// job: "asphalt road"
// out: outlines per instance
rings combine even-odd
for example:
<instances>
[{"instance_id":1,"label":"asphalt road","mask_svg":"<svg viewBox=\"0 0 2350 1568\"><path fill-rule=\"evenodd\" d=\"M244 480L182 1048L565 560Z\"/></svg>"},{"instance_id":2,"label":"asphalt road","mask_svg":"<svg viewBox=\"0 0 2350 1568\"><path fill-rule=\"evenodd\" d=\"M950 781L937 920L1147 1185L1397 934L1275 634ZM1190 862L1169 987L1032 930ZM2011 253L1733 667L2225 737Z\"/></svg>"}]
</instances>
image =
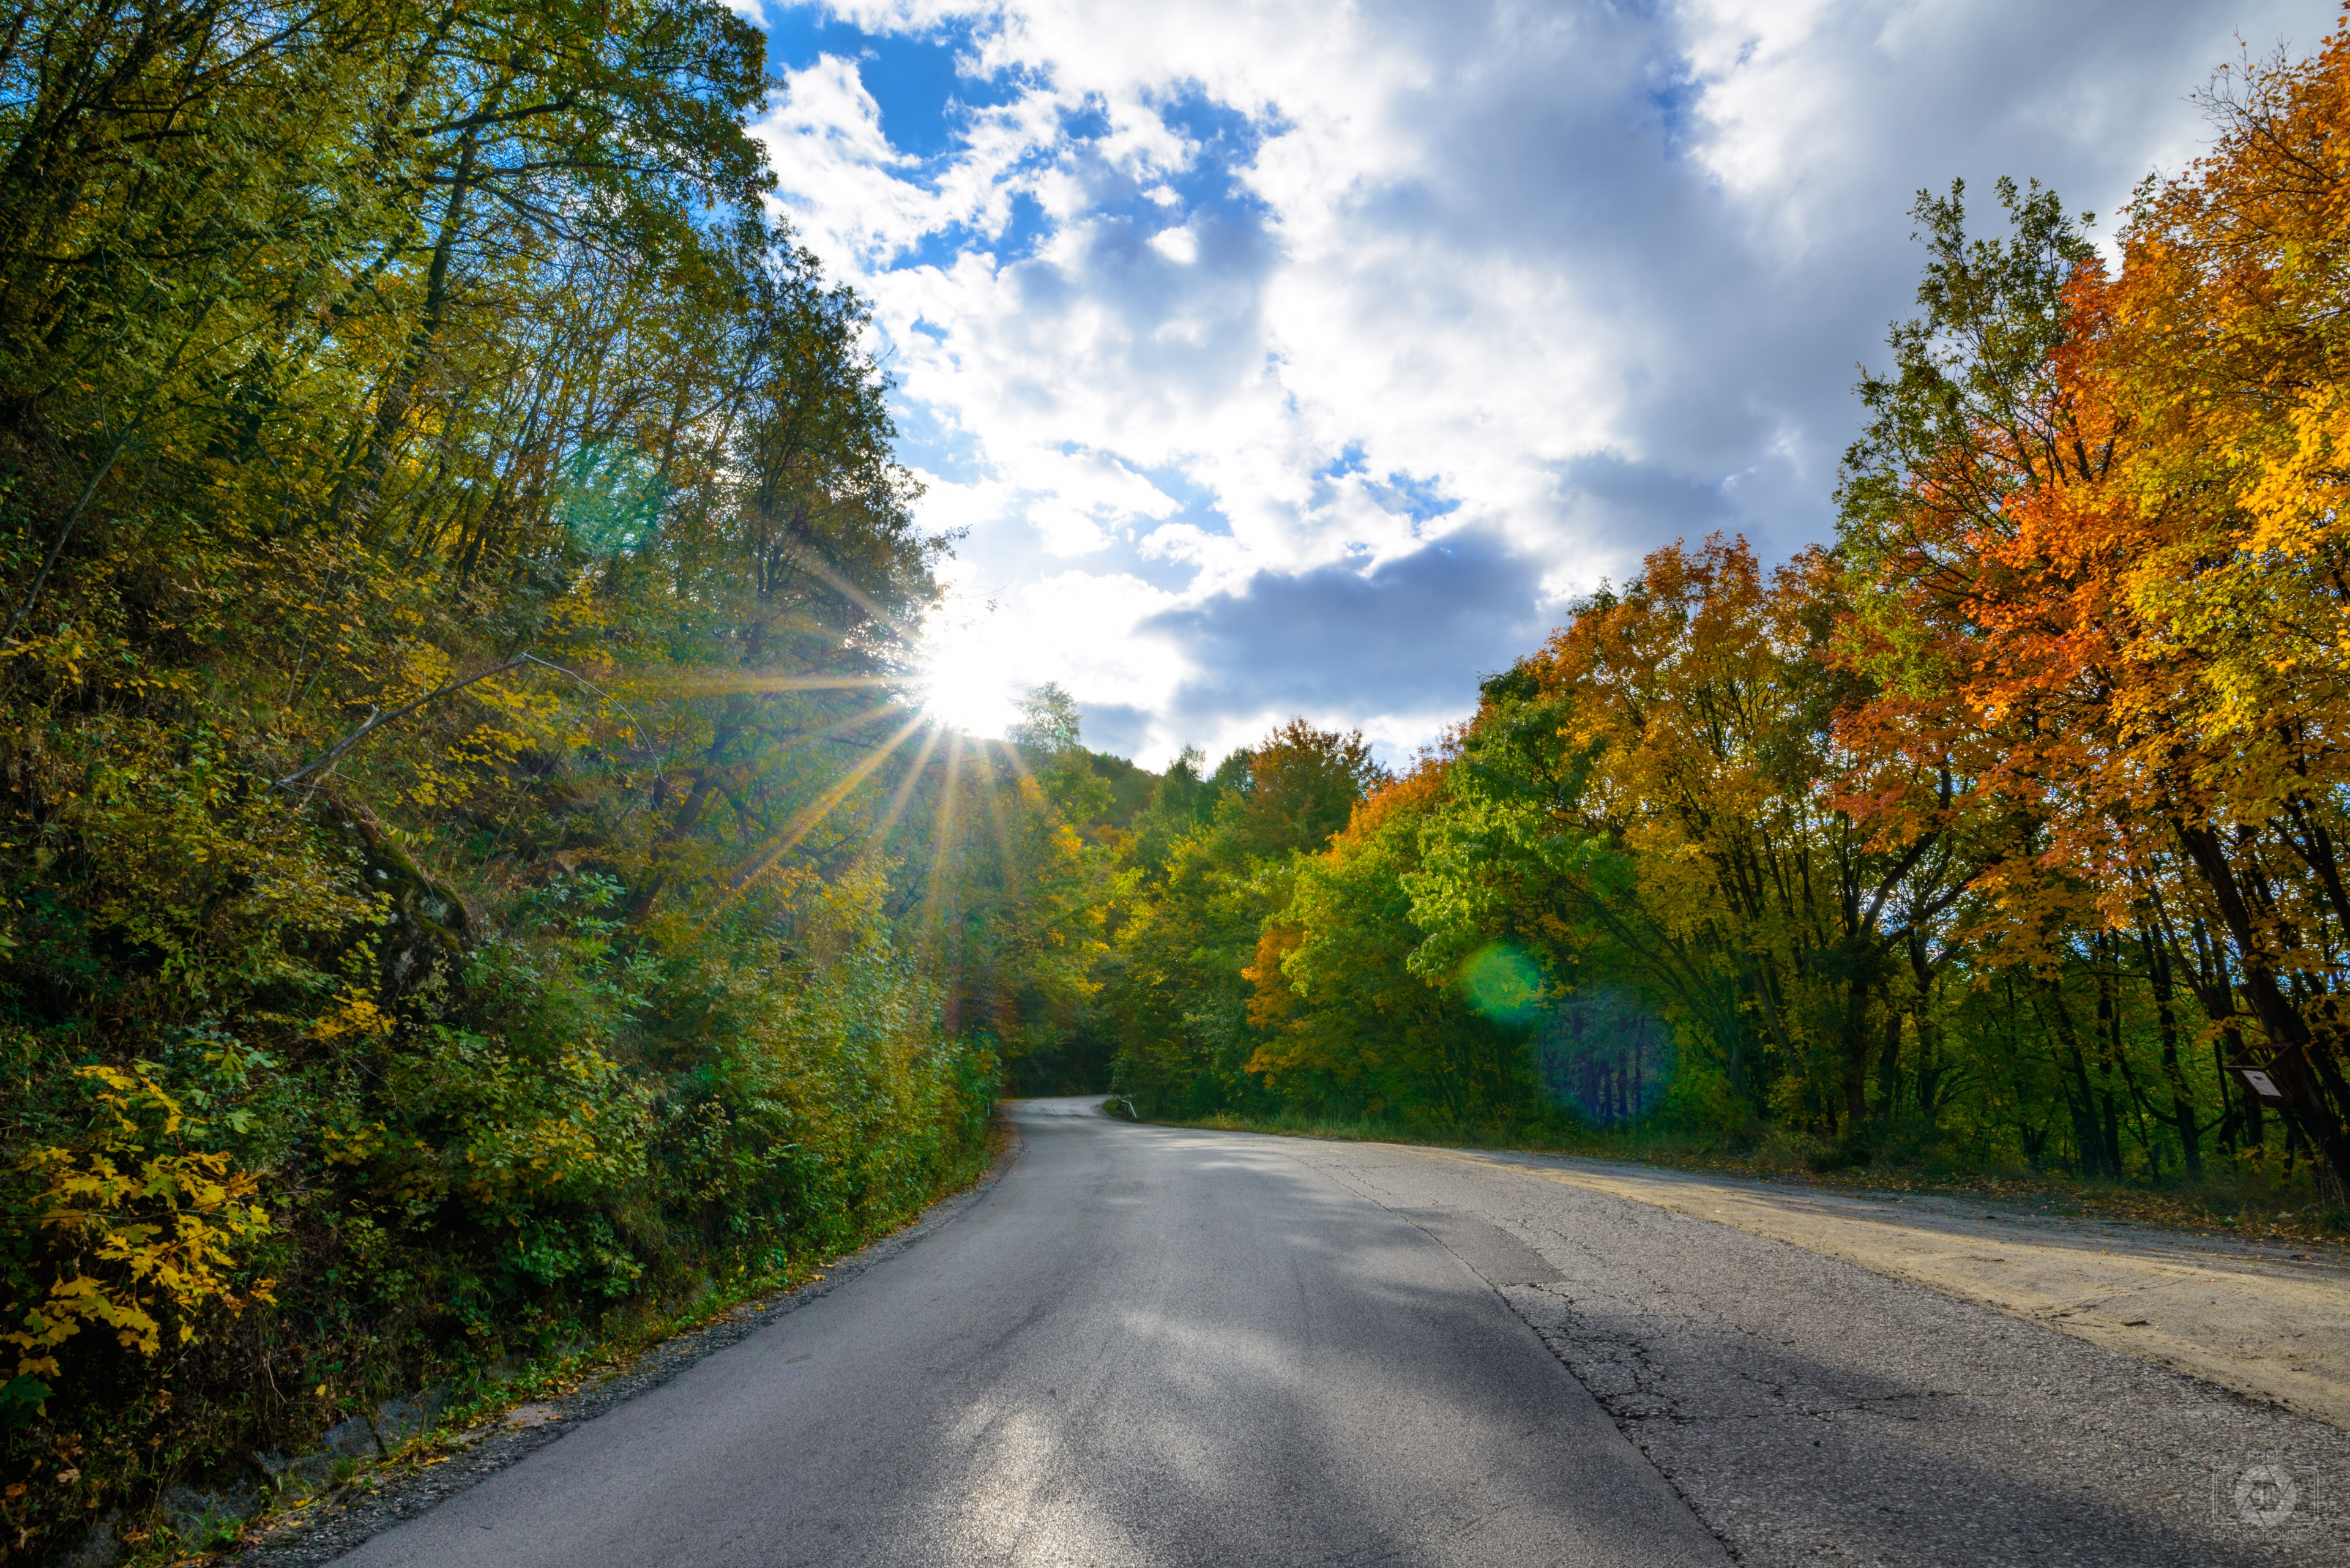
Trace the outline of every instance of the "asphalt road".
<instances>
[{"instance_id":1,"label":"asphalt road","mask_svg":"<svg viewBox=\"0 0 2350 1568\"><path fill-rule=\"evenodd\" d=\"M1558 1277L1534 1249L1497 1227L1447 1209L1398 1211L1295 1161L1279 1140L1137 1127L1107 1119L1091 1101L1028 1102L1015 1108L1027 1147L1009 1174L955 1219L894 1259L342 1558L356 1568L842 1564L1716 1564L1727 1552L1502 1293Z\"/></svg>"},{"instance_id":2,"label":"asphalt road","mask_svg":"<svg viewBox=\"0 0 2350 1568\"><path fill-rule=\"evenodd\" d=\"M1443 1212L1492 1224L1538 1253L1556 1274L1545 1282L1502 1285L1501 1293L1748 1568L1810 1568L1829 1564L2072 1564L2165 1568L2350 1564L2350 1433L1993 1307L1882 1274L1814 1250L1557 1179L1574 1162L1285 1137L1266 1140L1300 1165L1384 1207ZM2248 1345L2273 1345L2274 1325L2246 1325Z\"/></svg>"}]
</instances>

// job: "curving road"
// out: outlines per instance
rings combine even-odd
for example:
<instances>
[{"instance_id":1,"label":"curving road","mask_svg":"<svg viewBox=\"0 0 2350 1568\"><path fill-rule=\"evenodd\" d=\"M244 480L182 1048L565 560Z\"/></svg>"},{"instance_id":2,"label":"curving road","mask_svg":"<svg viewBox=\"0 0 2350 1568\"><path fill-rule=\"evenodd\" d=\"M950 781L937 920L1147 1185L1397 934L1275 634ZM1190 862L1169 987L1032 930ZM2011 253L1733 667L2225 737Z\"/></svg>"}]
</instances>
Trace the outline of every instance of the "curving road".
<instances>
[{"instance_id":1,"label":"curving road","mask_svg":"<svg viewBox=\"0 0 2350 1568\"><path fill-rule=\"evenodd\" d=\"M355 1568L846 1564L1719 1564L1729 1554L1502 1293L1560 1277L1527 1243L1458 1208L1394 1209L1288 1157L1279 1140L1137 1127L1108 1119L1090 1099L1017 1105L1026 1150L1002 1181L918 1245L343 1558Z\"/></svg>"},{"instance_id":2,"label":"curving road","mask_svg":"<svg viewBox=\"0 0 2350 1568\"><path fill-rule=\"evenodd\" d=\"M370 1568L824 1564L1721 1564L1783 1568L1871 1563L2350 1568L2350 1432L2026 1319L1773 1239L1587 1187L1590 1172L1550 1158L1137 1127L1107 1119L1089 1099L1016 1105L1026 1149L1003 1178L871 1253L865 1267L730 1345L663 1370L502 1470L500 1453L432 1471L401 1509L445 1500L340 1560ZM2197 1278L2177 1270L2163 1296L2134 1296L2140 1318L2161 1318ZM321 1552L389 1515L327 1519ZM2290 1324L2246 1330L2246 1344L2290 1344ZM317 1563L302 1546L272 1562Z\"/></svg>"}]
</instances>

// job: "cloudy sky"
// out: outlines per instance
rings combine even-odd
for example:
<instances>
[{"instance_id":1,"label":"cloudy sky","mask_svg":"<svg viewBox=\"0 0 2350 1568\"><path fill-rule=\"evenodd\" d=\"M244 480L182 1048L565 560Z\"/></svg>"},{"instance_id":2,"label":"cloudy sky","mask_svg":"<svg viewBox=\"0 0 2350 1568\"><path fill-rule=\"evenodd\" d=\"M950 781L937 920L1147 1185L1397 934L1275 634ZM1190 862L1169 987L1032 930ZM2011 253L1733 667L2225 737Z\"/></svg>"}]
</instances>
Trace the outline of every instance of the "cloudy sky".
<instances>
[{"instance_id":1,"label":"cloudy sky","mask_svg":"<svg viewBox=\"0 0 2350 1568\"><path fill-rule=\"evenodd\" d=\"M999 732L1017 690L1056 679L1082 701L1089 743L1158 765L1188 742L1215 756L1292 713L1366 730L1392 760L1471 709L1476 680L1536 643L1567 599L1675 538L1740 530L1771 558L1830 533L1835 460L1856 430L1855 371L1911 302L1919 260L1907 213L1916 190L1963 176L1989 221L1996 176L2040 177L2075 208L2110 214L2147 171L2178 170L2210 134L2191 94L2228 60L2314 47L2331 24L2331 0L1574 0L1518 4L1461 0L843 1L737 0L766 25L780 89L762 128L804 240L870 298L927 523L967 531L951 568L955 600L930 630L932 705L974 732Z\"/></svg>"}]
</instances>

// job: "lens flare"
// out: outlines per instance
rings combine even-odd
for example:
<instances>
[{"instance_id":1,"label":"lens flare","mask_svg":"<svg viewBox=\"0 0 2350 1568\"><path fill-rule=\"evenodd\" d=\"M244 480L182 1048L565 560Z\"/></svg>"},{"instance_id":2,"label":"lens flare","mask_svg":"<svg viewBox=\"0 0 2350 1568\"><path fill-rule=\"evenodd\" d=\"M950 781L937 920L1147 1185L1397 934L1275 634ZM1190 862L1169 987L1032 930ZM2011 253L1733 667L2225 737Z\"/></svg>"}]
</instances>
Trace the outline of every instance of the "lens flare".
<instances>
[{"instance_id":1,"label":"lens flare","mask_svg":"<svg viewBox=\"0 0 2350 1568\"><path fill-rule=\"evenodd\" d=\"M1542 973L1531 959L1508 943L1493 942L1476 951L1461 968L1461 983L1471 1008L1494 1022L1511 1025L1526 1025L1538 1021L1543 988Z\"/></svg>"}]
</instances>

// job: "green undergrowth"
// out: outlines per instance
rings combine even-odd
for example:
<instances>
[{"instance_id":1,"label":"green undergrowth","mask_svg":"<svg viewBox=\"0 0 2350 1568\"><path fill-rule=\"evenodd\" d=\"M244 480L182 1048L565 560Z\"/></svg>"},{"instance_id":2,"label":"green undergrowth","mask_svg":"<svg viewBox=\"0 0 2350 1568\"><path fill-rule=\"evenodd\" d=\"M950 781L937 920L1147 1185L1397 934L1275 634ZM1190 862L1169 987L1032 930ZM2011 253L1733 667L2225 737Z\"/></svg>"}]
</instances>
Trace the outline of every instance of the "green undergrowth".
<instances>
[{"instance_id":1,"label":"green undergrowth","mask_svg":"<svg viewBox=\"0 0 2350 1568\"><path fill-rule=\"evenodd\" d=\"M931 1206L979 1182L1012 1141L1009 1125L999 1119L990 1126L986 1138L963 1149L941 1168L928 1190L898 1209L871 1216L868 1224L844 1240L760 1270L739 1268L696 1297L680 1302L652 1300L611 1324L597 1343L501 1373L485 1362L453 1371L440 1417L432 1428L400 1445L387 1459L356 1465L332 1487L310 1497L265 1505L257 1514L206 1543L183 1542L164 1524L124 1561L123 1568L171 1568L230 1560L241 1544L266 1539L297 1515L404 1480L461 1456L488 1428L525 1403L571 1397L611 1377L626 1375L642 1355L670 1340L702 1330L748 1305L756 1306L824 1281L827 1269L917 1220Z\"/></svg>"},{"instance_id":2,"label":"green undergrowth","mask_svg":"<svg viewBox=\"0 0 2350 1568\"><path fill-rule=\"evenodd\" d=\"M1815 1141L1774 1131L1744 1148L1653 1128L1588 1129L1565 1124L1444 1129L1292 1114L1249 1116L1221 1113L1202 1119L1157 1121L1158 1125L1422 1147L1519 1151L1636 1162L1667 1169L1796 1183L1831 1190L1981 1198L2007 1211L2104 1218L2254 1241L2341 1245L2350 1241L2350 1210L2305 1163L2289 1173L2245 1162L2207 1172L2201 1180L2178 1179L2157 1184L2086 1180L2030 1170L1973 1168L1929 1160L1882 1159L1824 1170L1831 1152Z\"/></svg>"},{"instance_id":3,"label":"green undergrowth","mask_svg":"<svg viewBox=\"0 0 2350 1568\"><path fill-rule=\"evenodd\" d=\"M112 1121L84 1115L60 1092L52 1109L59 1211L88 1184L77 1172L145 1166L229 1170L272 1200L241 1265L240 1299L163 1318L152 1350L91 1331L63 1336L29 1412L0 1441L18 1468L0 1509L34 1562L78 1551L95 1525L146 1558L214 1543L181 1538L171 1520L174 1490L226 1500L274 1495L285 1478L271 1456L317 1455L332 1428L429 1388L463 1406L502 1373L660 1334L699 1302L764 1288L896 1228L983 1163L998 1073L983 1039L942 1031L936 989L892 942L877 883L746 890L721 922L647 924L627 954L607 939L598 909L533 927L504 910L454 982L399 1025L248 1061L225 1083L197 1075L214 1057L163 1056L101 1079ZM54 1222L16 1272L39 1282L71 1263L51 1261L76 1235ZM161 1230L144 1210L91 1209L120 1231Z\"/></svg>"}]
</instances>

